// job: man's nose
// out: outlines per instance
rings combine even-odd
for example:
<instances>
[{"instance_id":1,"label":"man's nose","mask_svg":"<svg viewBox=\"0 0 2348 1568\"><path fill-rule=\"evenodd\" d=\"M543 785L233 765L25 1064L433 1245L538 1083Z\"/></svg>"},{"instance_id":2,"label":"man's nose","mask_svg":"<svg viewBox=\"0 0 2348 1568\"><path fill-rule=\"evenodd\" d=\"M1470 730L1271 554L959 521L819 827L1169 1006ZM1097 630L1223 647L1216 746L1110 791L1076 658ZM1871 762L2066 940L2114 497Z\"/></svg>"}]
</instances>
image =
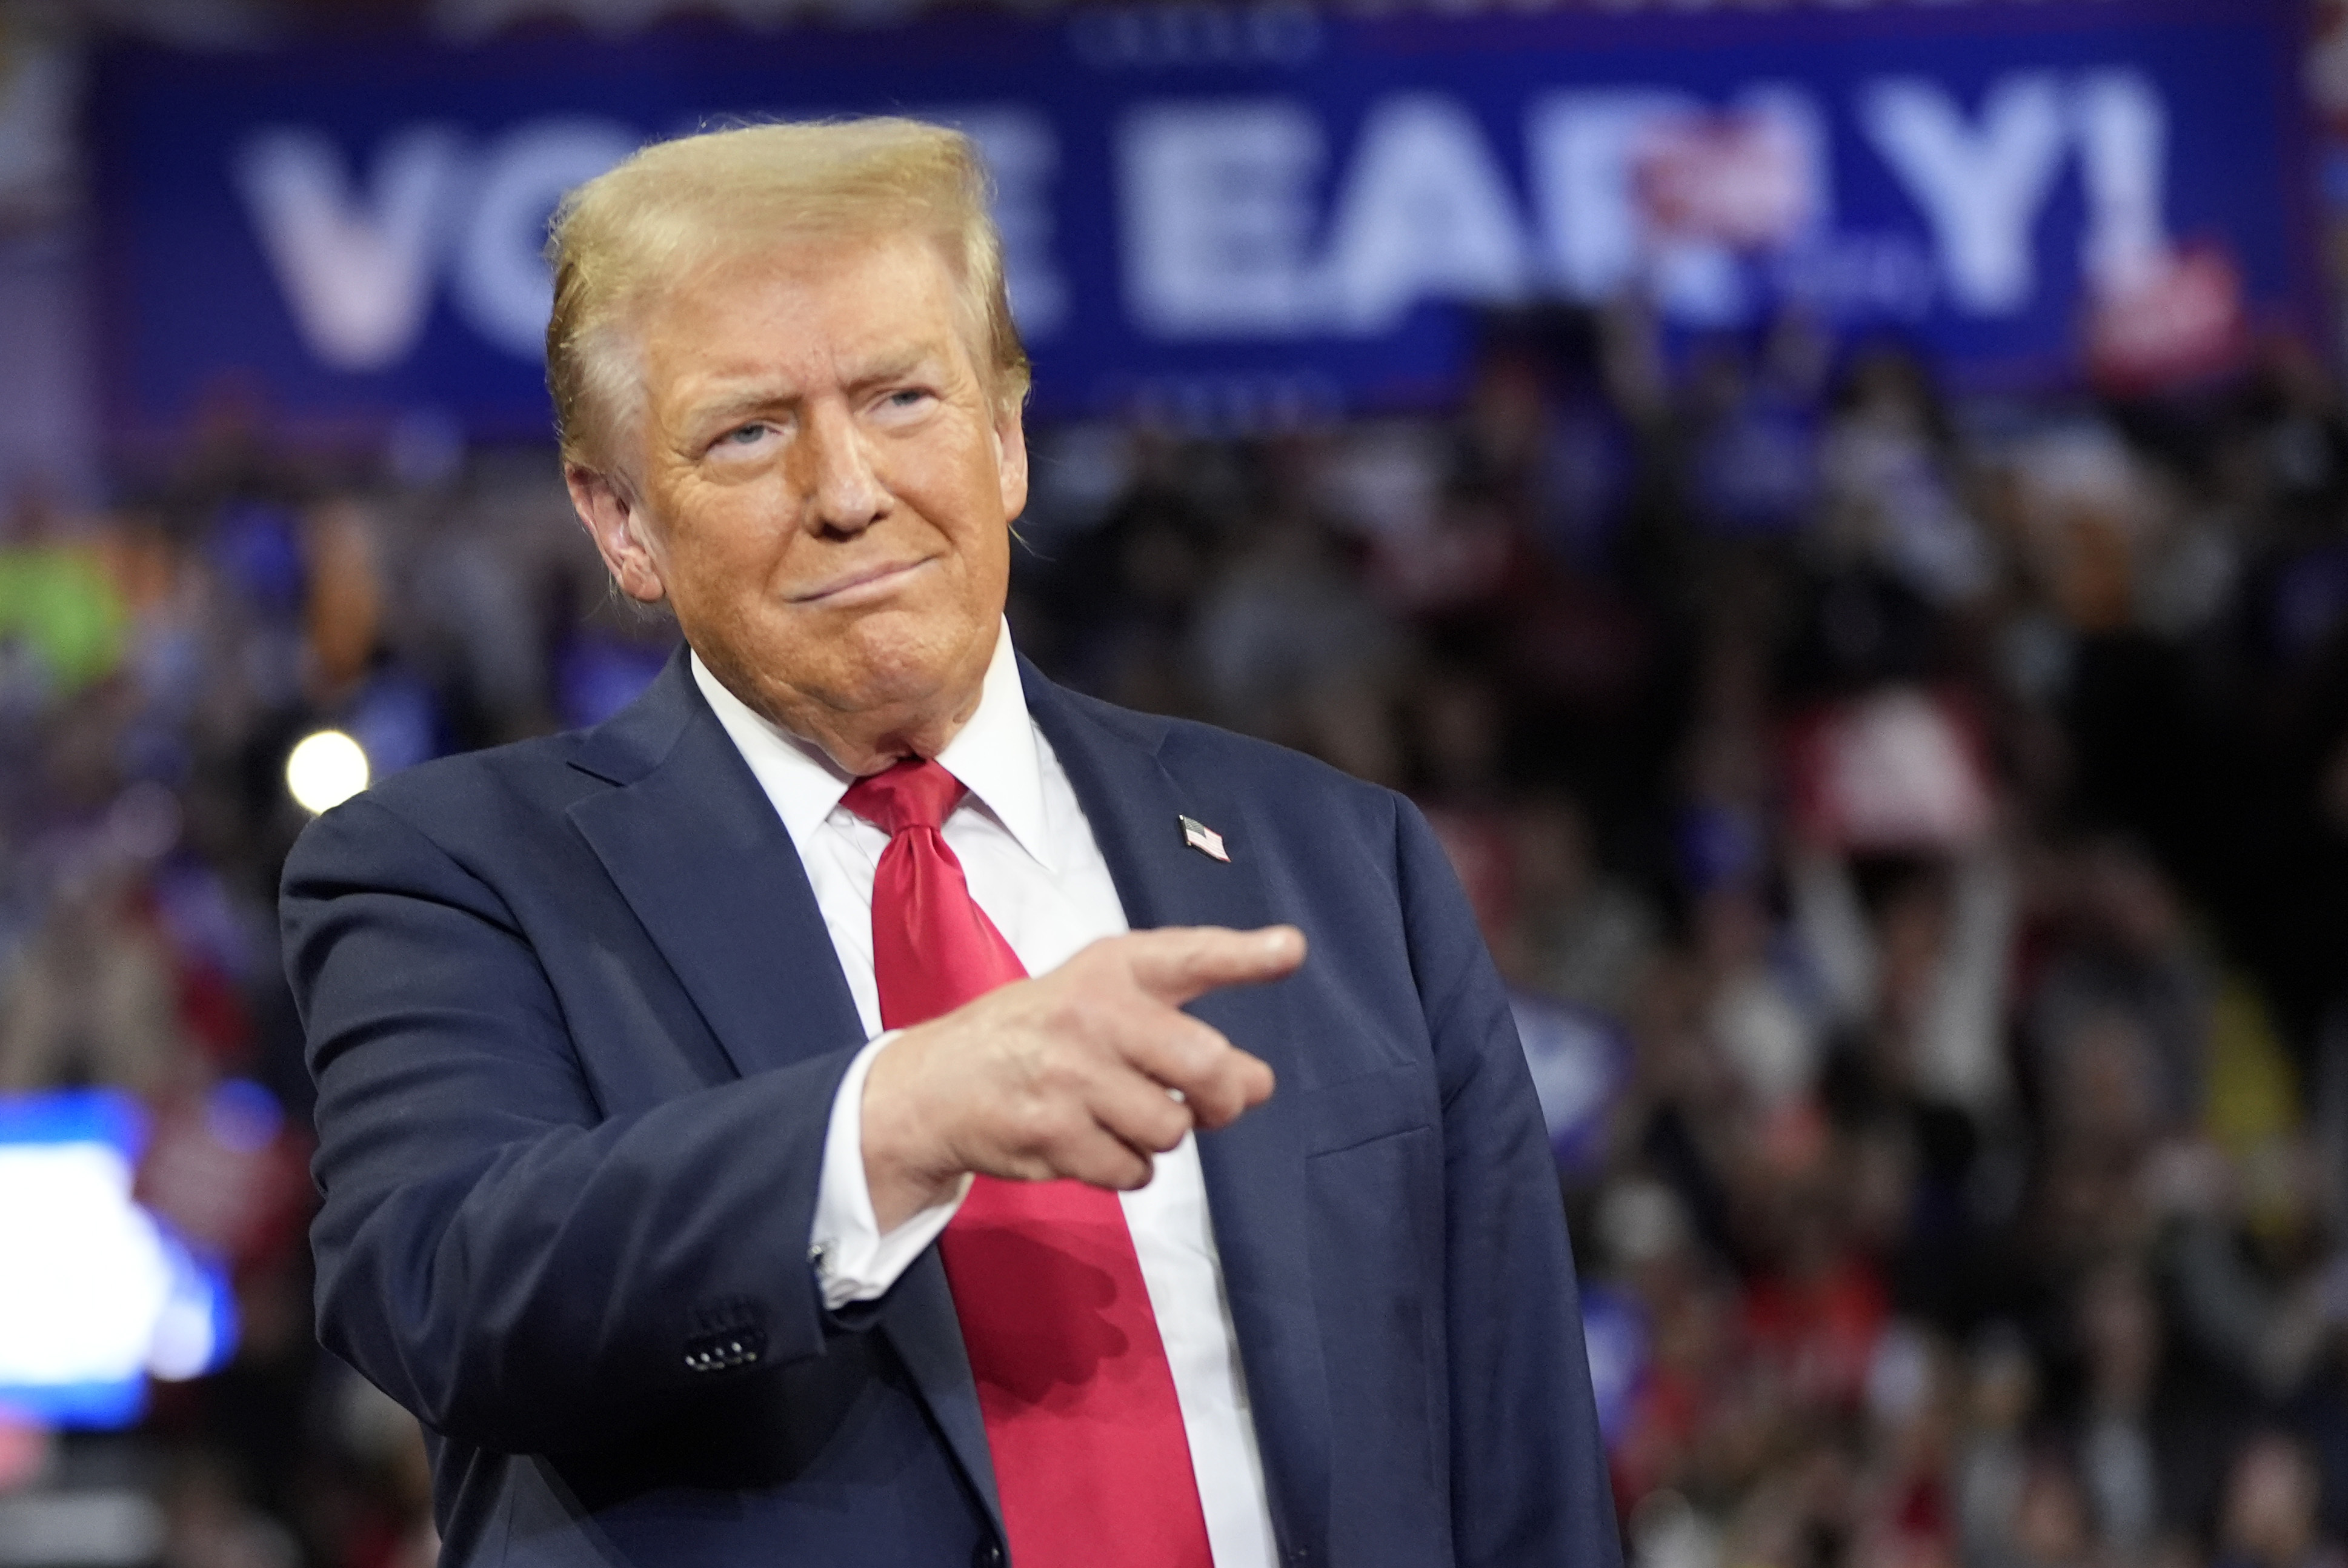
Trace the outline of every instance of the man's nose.
<instances>
[{"instance_id":1,"label":"man's nose","mask_svg":"<svg viewBox=\"0 0 2348 1568\"><path fill-rule=\"evenodd\" d=\"M887 508L887 490L877 473L863 433L846 408L819 405L807 413L799 442L798 486L809 524L826 531L855 534L880 519Z\"/></svg>"}]
</instances>

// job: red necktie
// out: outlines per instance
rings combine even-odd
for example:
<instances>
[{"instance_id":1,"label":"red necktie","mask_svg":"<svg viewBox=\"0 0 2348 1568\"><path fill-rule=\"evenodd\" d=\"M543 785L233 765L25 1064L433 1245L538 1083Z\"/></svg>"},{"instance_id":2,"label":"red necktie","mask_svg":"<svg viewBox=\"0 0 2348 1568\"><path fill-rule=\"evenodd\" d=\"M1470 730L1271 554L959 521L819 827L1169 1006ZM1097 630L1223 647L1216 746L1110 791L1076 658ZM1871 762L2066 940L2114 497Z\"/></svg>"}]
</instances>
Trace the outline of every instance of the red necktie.
<instances>
[{"instance_id":1,"label":"red necktie","mask_svg":"<svg viewBox=\"0 0 2348 1568\"><path fill-rule=\"evenodd\" d=\"M939 1243L977 1387L1014 1568L1210 1568L1211 1558L1187 1439L1168 1361L1117 1195L1075 1181L1025 1182L979 1176ZM900 1028L925 1022L1026 973L1018 957L970 895L961 864L939 830L964 788L933 760L907 760L850 787L843 803L892 835L876 870L872 904L875 973L884 1027Z\"/></svg>"}]
</instances>

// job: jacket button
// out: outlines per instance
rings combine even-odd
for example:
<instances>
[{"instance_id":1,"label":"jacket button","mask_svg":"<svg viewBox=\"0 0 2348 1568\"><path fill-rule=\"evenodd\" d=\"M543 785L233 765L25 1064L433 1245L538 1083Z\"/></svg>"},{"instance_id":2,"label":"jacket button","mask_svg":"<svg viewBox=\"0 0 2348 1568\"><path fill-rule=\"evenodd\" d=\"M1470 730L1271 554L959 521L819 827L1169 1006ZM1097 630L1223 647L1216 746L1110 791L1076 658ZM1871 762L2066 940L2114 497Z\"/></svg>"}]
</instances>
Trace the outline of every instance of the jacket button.
<instances>
[{"instance_id":1,"label":"jacket button","mask_svg":"<svg viewBox=\"0 0 2348 1568\"><path fill-rule=\"evenodd\" d=\"M973 1553L973 1568L1002 1568L1005 1561L1005 1555L1001 1544L992 1542L982 1543Z\"/></svg>"}]
</instances>

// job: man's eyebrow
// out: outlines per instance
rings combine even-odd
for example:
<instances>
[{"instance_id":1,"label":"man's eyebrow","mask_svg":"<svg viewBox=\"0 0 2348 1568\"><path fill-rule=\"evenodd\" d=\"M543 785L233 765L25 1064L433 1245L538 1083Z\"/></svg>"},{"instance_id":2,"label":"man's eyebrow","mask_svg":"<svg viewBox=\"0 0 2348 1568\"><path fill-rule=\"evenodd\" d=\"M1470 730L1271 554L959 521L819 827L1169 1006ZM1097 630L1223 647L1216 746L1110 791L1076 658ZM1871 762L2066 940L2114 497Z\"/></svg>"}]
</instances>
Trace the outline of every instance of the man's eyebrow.
<instances>
[{"instance_id":1,"label":"man's eyebrow","mask_svg":"<svg viewBox=\"0 0 2348 1568\"><path fill-rule=\"evenodd\" d=\"M896 349L868 361L865 367L847 379L847 386L860 389L904 377L940 356L937 345L917 344Z\"/></svg>"},{"instance_id":2,"label":"man's eyebrow","mask_svg":"<svg viewBox=\"0 0 2348 1568\"><path fill-rule=\"evenodd\" d=\"M798 388L785 382L747 379L715 389L707 399L692 404L685 418L694 428L744 419L779 405L794 402L800 395ZM859 391L908 376L941 356L940 346L933 344L912 344L875 356L844 380L849 388Z\"/></svg>"},{"instance_id":3,"label":"man's eyebrow","mask_svg":"<svg viewBox=\"0 0 2348 1568\"><path fill-rule=\"evenodd\" d=\"M742 418L781 403L791 401L794 394L778 383L747 387L716 395L691 406L687 414L688 422L695 426Z\"/></svg>"}]
</instances>

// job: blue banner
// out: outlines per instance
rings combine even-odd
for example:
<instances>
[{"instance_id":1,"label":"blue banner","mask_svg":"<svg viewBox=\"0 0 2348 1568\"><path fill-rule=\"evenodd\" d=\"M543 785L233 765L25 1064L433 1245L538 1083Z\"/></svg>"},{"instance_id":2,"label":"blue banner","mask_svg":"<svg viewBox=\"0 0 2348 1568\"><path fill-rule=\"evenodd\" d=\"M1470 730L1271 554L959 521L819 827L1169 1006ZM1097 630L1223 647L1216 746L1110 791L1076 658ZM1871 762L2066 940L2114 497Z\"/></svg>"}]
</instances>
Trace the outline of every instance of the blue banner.
<instances>
[{"instance_id":1,"label":"blue banner","mask_svg":"<svg viewBox=\"0 0 2348 1568\"><path fill-rule=\"evenodd\" d=\"M959 123L987 150L1042 417L1149 408L1204 423L1436 404L1456 392L1475 306L1642 298L1686 333L1746 327L1789 303L1835 325L1901 332L1973 384L2044 384L2075 377L2088 350L2120 372L2192 364L2262 325L2312 328L2321 311L2295 77L2297 10L2284 0L2075 0L1691 15L1644 13L1356 20L1272 4L1083 9L1047 20L949 16L875 31L668 29L622 41L564 35L465 46L411 38L197 57L135 48L103 59L96 86L109 409L125 435L170 433L228 387L298 430L363 430L421 409L485 437L536 434L547 424L538 346L549 293L539 245L554 197L650 139L733 119L892 110Z\"/></svg>"}]
</instances>

